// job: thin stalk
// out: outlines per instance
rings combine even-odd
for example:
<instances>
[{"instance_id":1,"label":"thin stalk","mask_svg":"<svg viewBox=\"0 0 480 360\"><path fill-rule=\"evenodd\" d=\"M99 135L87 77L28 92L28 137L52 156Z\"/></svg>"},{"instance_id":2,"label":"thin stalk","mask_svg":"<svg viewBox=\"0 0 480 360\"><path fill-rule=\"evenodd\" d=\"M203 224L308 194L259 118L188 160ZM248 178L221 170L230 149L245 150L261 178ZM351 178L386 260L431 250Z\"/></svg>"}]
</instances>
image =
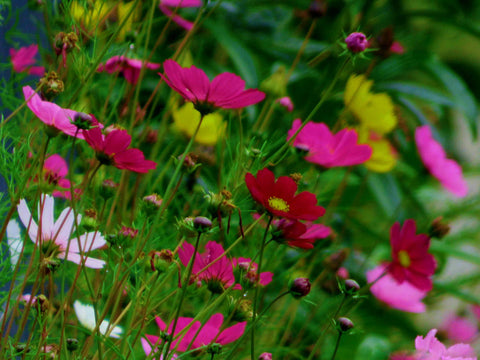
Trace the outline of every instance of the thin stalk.
<instances>
[{"instance_id":1,"label":"thin stalk","mask_svg":"<svg viewBox=\"0 0 480 360\"><path fill-rule=\"evenodd\" d=\"M253 309L252 325L251 332L251 360L255 360L255 325L257 316L256 315L258 305L259 289L260 286L258 280L256 283L254 298ZM273 219L273 215L270 215L265 231L261 246L258 266L257 273L260 277L263 258L263 254L268 233L271 224Z\"/></svg>"}]
</instances>

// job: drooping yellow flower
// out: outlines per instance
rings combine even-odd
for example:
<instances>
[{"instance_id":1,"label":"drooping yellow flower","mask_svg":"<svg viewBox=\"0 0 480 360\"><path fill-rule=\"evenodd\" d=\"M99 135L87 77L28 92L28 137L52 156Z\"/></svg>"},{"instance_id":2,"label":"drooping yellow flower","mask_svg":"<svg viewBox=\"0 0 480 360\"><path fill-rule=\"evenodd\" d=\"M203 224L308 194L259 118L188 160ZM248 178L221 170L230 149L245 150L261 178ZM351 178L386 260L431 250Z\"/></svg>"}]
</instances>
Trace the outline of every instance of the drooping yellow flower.
<instances>
[{"instance_id":1,"label":"drooping yellow flower","mask_svg":"<svg viewBox=\"0 0 480 360\"><path fill-rule=\"evenodd\" d=\"M359 143L368 144L372 149L372 157L363 164L368 169L375 172L383 173L388 172L393 169L397 161L397 152L386 138L381 137L374 132L365 127L361 127L358 131L359 137Z\"/></svg>"},{"instance_id":2,"label":"drooping yellow flower","mask_svg":"<svg viewBox=\"0 0 480 360\"><path fill-rule=\"evenodd\" d=\"M116 26L120 25L124 19L129 13L135 3L133 2L126 3L115 1L89 0L84 6L80 1L72 1L70 9L70 13L72 17L76 22L81 24L85 31L91 34L100 29L96 28L100 26L105 27L104 23L108 20L109 22L114 21ZM132 29L135 19L138 18L139 11L135 9L131 16L127 20L122 28L119 32L117 37L119 40L123 40L127 32Z\"/></svg>"},{"instance_id":3,"label":"drooping yellow flower","mask_svg":"<svg viewBox=\"0 0 480 360\"><path fill-rule=\"evenodd\" d=\"M373 93L370 91L373 84L373 80L367 80L364 75L351 75L347 82L344 95L344 100L346 108L351 111L357 120L364 126L378 134L383 135L391 131L397 125L397 119L394 110L394 106L390 97L385 93Z\"/></svg>"},{"instance_id":4,"label":"drooping yellow flower","mask_svg":"<svg viewBox=\"0 0 480 360\"><path fill-rule=\"evenodd\" d=\"M219 139L224 135L226 124L223 120L223 116L218 113L211 113L205 116L195 139L196 142L203 145L207 145L211 146L216 144ZM172 113L174 121L173 125L175 129L183 133L188 137L192 137L195 130L200 120L200 113L194 108L193 104L189 102L178 109L174 109Z\"/></svg>"}]
</instances>

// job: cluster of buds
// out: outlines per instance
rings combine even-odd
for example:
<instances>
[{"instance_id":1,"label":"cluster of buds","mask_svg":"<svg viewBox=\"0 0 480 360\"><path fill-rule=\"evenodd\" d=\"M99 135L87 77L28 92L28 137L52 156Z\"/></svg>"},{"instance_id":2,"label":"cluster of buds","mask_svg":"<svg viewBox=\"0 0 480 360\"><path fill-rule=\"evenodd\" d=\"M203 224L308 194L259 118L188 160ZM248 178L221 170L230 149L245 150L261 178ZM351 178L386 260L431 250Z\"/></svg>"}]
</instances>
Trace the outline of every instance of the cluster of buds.
<instances>
[{"instance_id":1,"label":"cluster of buds","mask_svg":"<svg viewBox=\"0 0 480 360\"><path fill-rule=\"evenodd\" d=\"M77 44L78 40L77 34L73 32L68 33L60 32L55 36L54 41L54 48L57 56L62 55L63 65L66 68L66 55L71 52L75 48L79 48Z\"/></svg>"},{"instance_id":2,"label":"cluster of buds","mask_svg":"<svg viewBox=\"0 0 480 360\"><path fill-rule=\"evenodd\" d=\"M49 100L53 99L56 96L64 91L64 84L55 71L50 71L44 75L39 81L40 92L43 98Z\"/></svg>"}]
</instances>

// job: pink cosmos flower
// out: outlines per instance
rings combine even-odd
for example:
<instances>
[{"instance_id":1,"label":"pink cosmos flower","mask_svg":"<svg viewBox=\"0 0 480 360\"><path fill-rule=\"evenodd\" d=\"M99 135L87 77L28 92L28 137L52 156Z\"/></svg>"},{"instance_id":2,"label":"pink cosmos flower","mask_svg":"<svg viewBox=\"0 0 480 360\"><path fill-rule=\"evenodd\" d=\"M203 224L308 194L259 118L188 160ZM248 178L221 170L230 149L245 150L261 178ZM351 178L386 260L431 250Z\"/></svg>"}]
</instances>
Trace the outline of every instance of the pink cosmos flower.
<instances>
[{"instance_id":1,"label":"pink cosmos flower","mask_svg":"<svg viewBox=\"0 0 480 360\"><path fill-rule=\"evenodd\" d=\"M416 234L416 225L414 219L407 219L401 229L400 223L396 222L392 227L390 240L392 249L392 262L389 267L389 272L398 282L402 283L406 281L421 290L429 291L432 287L432 282L431 277L434 273L436 268L436 263L434 258L428 251L430 244L430 238L424 234Z\"/></svg>"},{"instance_id":2,"label":"pink cosmos flower","mask_svg":"<svg viewBox=\"0 0 480 360\"><path fill-rule=\"evenodd\" d=\"M277 103L286 108L288 112L292 112L294 108L294 105L290 97L286 96L276 100Z\"/></svg>"},{"instance_id":3,"label":"pink cosmos flower","mask_svg":"<svg viewBox=\"0 0 480 360\"><path fill-rule=\"evenodd\" d=\"M293 146L309 152L305 159L310 162L329 168L329 167L350 166L363 163L372 157L372 148L368 145L362 145L358 144L358 136L355 130L351 129L344 129L335 134L331 133L328 127L323 123L308 122L304 128L300 131L293 142ZM292 137L301 126L301 119L296 119L293 123L292 127L288 132L288 140Z\"/></svg>"},{"instance_id":4,"label":"pink cosmos flower","mask_svg":"<svg viewBox=\"0 0 480 360\"><path fill-rule=\"evenodd\" d=\"M258 264L254 262L249 258L239 257L241 258L233 258L232 262L233 262L234 267L240 268L242 272L245 272L243 280L247 281L251 285L255 285L256 281L262 286L266 286L272 281L273 277L273 272L263 272L258 275Z\"/></svg>"},{"instance_id":5,"label":"pink cosmos flower","mask_svg":"<svg viewBox=\"0 0 480 360\"><path fill-rule=\"evenodd\" d=\"M426 125L417 128L415 132L415 139L418 151L425 166L434 177L438 179L444 188L445 188L457 197L463 197L467 195L468 191L468 186L462 175L462 170L458 163L453 160L447 158L444 150L440 144L433 139L430 127Z\"/></svg>"},{"instance_id":6,"label":"pink cosmos flower","mask_svg":"<svg viewBox=\"0 0 480 360\"><path fill-rule=\"evenodd\" d=\"M367 271L366 275L368 283L375 283L371 286L370 290L375 297L389 306L389 307L403 311L415 313L425 312L426 308L425 304L422 303L422 299L426 296L427 291L420 290L407 282L399 283L388 272L386 274L387 264L382 264L371 270Z\"/></svg>"},{"instance_id":7,"label":"pink cosmos flower","mask_svg":"<svg viewBox=\"0 0 480 360\"><path fill-rule=\"evenodd\" d=\"M167 16L172 18L172 20L180 26L189 31L193 28L193 23L184 19L176 14L172 9L175 10L178 8L197 7L202 7L202 0L160 0L160 4L159 7L162 12Z\"/></svg>"},{"instance_id":8,"label":"pink cosmos flower","mask_svg":"<svg viewBox=\"0 0 480 360\"><path fill-rule=\"evenodd\" d=\"M316 240L328 237L331 233L331 229L323 224L315 224L308 222L305 224L296 220L282 219L274 220L272 223L275 228L273 232L273 237L276 241L283 242L290 246L305 249L312 249Z\"/></svg>"},{"instance_id":9,"label":"pink cosmos flower","mask_svg":"<svg viewBox=\"0 0 480 360\"><path fill-rule=\"evenodd\" d=\"M66 191L53 190L52 195L55 197L60 197L70 199L71 197L71 192L70 190L71 184L69 180L65 178L68 173L68 166L66 161L59 154L55 154L50 156L45 160L44 165L44 175L48 183L68 190ZM79 194L80 189L76 189L73 191L77 194Z\"/></svg>"},{"instance_id":10,"label":"pink cosmos flower","mask_svg":"<svg viewBox=\"0 0 480 360\"><path fill-rule=\"evenodd\" d=\"M82 132L72 123L77 112L70 109L64 109L54 103L42 100L40 96L29 86L25 86L23 89L24 96L28 106L33 113L46 125L56 131L60 131L73 137L77 133L77 138L84 139Z\"/></svg>"},{"instance_id":11,"label":"pink cosmos flower","mask_svg":"<svg viewBox=\"0 0 480 360\"><path fill-rule=\"evenodd\" d=\"M232 261L225 256L222 256L225 252L221 244L219 244L213 241L209 241L205 247L205 252L202 254L197 252L192 269L192 275L199 281L205 281L209 289L214 293L222 293L223 290L235 284L235 278L233 272L233 266ZM187 267L194 252L194 246L186 242L184 242L178 252L179 257L183 265ZM220 257L222 258L209 267L204 271L200 272L204 267Z\"/></svg>"},{"instance_id":12,"label":"pink cosmos flower","mask_svg":"<svg viewBox=\"0 0 480 360\"><path fill-rule=\"evenodd\" d=\"M13 66L13 70L18 73L22 72L26 72L32 75L43 76L45 72L45 68L40 66L31 66L36 63L35 57L38 52L38 44L32 44L32 45L21 48L17 50L10 48L9 52Z\"/></svg>"},{"instance_id":13,"label":"pink cosmos flower","mask_svg":"<svg viewBox=\"0 0 480 360\"><path fill-rule=\"evenodd\" d=\"M52 197L42 194L40 203L38 205L39 220L38 224L34 221L29 209L24 199L20 200L17 208L20 220L27 229L30 239L39 246L46 259L65 259L73 262L77 264L82 264L82 257L86 267L97 269L104 268L105 261L88 257L85 253L102 247L107 243L101 234L97 232L91 232L81 235L77 238L70 239L74 231L75 221L73 210L69 207L64 209L57 220L54 219L54 201ZM81 215L77 215L77 223L81 223Z\"/></svg>"},{"instance_id":14,"label":"pink cosmos flower","mask_svg":"<svg viewBox=\"0 0 480 360\"><path fill-rule=\"evenodd\" d=\"M192 102L197 110L203 114L207 114L211 112L216 108L233 109L237 109L252 105L262 101L266 94L256 89L249 89L245 90L245 81L235 74L226 72L221 74L214 78L211 82L204 71L194 66L187 68L183 68L173 60L169 59L163 63L165 75L159 74L171 88L177 92L186 100Z\"/></svg>"},{"instance_id":15,"label":"pink cosmos flower","mask_svg":"<svg viewBox=\"0 0 480 360\"><path fill-rule=\"evenodd\" d=\"M477 360L474 349L470 345L461 343L452 346L448 348L438 340L435 336L437 332L437 329L431 329L425 337L419 336L415 339L415 345L417 352L417 359L422 360Z\"/></svg>"},{"instance_id":16,"label":"pink cosmos flower","mask_svg":"<svg viewBox=\"0 0 480 360\"><path fill-rule=\"evenodd\" d=\"M477 325L473 323L468 319L464 317L457 316L454 314L450 314L441 325L440 330L448 339L457 342L463 342L468 343L473 341L478 334L478 330Z\"/></svg>"},{"instance_id":17,"label":"pink cosmos flower","mask_svg":"<svg viewBox=\"0 0 480 360\"><path fill-rule=\"evenodd\" d=\"M213 342L218 344L225 345L235 341L244 333L247 322L241 322L220 331L225 317L220 313L215 313L203 326L199 321L195 321L190 328L186 331L184 335L173 341L171 347L174 351L183 352L211 344ZM144 338L141 340L143 348L148 357L152 351L158 352L158 347L163 341L160 337L146 334ZM173 336L174 337L193 322L193 318L183 317L179 317ZM170 324L167 331L167 325L163 322L161 318L157 316L155 319L160 331L169 333L170 335L174 324Z\"/></svg>"},{"instance_id":18,"label":"pink cosmos flower","mask_svg":"<svg viewBox=\"0 0 480 360\"><path fill-rule=\"evenodd\" d=\"M137 83L142 67L152 70L158 69L160 66L160 64L145 62L145 64L142 60L136 59L131 59L124 56L114 56L108 60L107 60L105 64L100 64L98 68L97 67L97 72L101 72L105 71L110 74L117 72L122 72L123 75L128 82L134 85Z\"/></svg>"},{"instance_id":19,"label":"pink cosmos flower","mask_svg":"<svg viewBox=\"0 0 480 360\"><path fill-rule=\"evenodd\" d=\"M83 130L84 137L88 144L95 150L97 158L103 165L112 165L120 169L125 169L139 173L147 173L150 169L155 169L157 165L155 162L145 159L143 153L138 149L132 148L128 148L131 142L131 136L124 130L112 129L107 135L103 135L101 129L97 127L95 127L89 130Z\"/></svg>"}]
</instances>

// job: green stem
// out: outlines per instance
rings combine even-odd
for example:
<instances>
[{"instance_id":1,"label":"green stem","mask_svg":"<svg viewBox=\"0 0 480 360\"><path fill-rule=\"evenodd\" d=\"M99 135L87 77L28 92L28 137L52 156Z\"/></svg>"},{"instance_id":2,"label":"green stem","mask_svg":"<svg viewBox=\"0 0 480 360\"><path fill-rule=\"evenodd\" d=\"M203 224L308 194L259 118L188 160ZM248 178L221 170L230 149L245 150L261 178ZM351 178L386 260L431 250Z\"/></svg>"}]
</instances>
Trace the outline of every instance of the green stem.
<instances>
[{"instance_id":1,"label":"green stem","mask_svg":"<svg viewBox=\"0 0 480 360\"><path fill-rule=\"evenodd\" d=\"M182 282L182 290L180 293L180 298L178 301L171 331L171 339L167 342L165 351L163 356L167 360L169 359L169 352L179 317L180 313L186 293L189 283L190 278L192 273L193 265L197 254L201 236L201 232L198 233L196 240L193 254L189 262L186 274Z\"/></svg>"},{"instance_id":2,"label":"green stem","mask_svg":"<svg viewBox=\"0 0 480 360\"><path fill-rule=\"evenodd\" d=\"M340 342L342 334L342 332L339 332L335 347L335 349L333 354L331 360L334 360L339 347Z\"/></svg>"},{"instance_id":3,"label":"green stem","mask_svg":"<svg viewBox=\"0 0 480 360\"><path fill-rule=\"evenodd\" d=\"M255 289L253 309L252 325L251 332L251 360L255 360L255 325L257 316L256 315L258 304L258 298L260 284L257 280ZM260 251L260 255L257 272L257 273L260 278L262 264L263 260L263 254L269 229L273 219L271 214L267 224L262 242Z\"/></svg>"}]
</instances>

